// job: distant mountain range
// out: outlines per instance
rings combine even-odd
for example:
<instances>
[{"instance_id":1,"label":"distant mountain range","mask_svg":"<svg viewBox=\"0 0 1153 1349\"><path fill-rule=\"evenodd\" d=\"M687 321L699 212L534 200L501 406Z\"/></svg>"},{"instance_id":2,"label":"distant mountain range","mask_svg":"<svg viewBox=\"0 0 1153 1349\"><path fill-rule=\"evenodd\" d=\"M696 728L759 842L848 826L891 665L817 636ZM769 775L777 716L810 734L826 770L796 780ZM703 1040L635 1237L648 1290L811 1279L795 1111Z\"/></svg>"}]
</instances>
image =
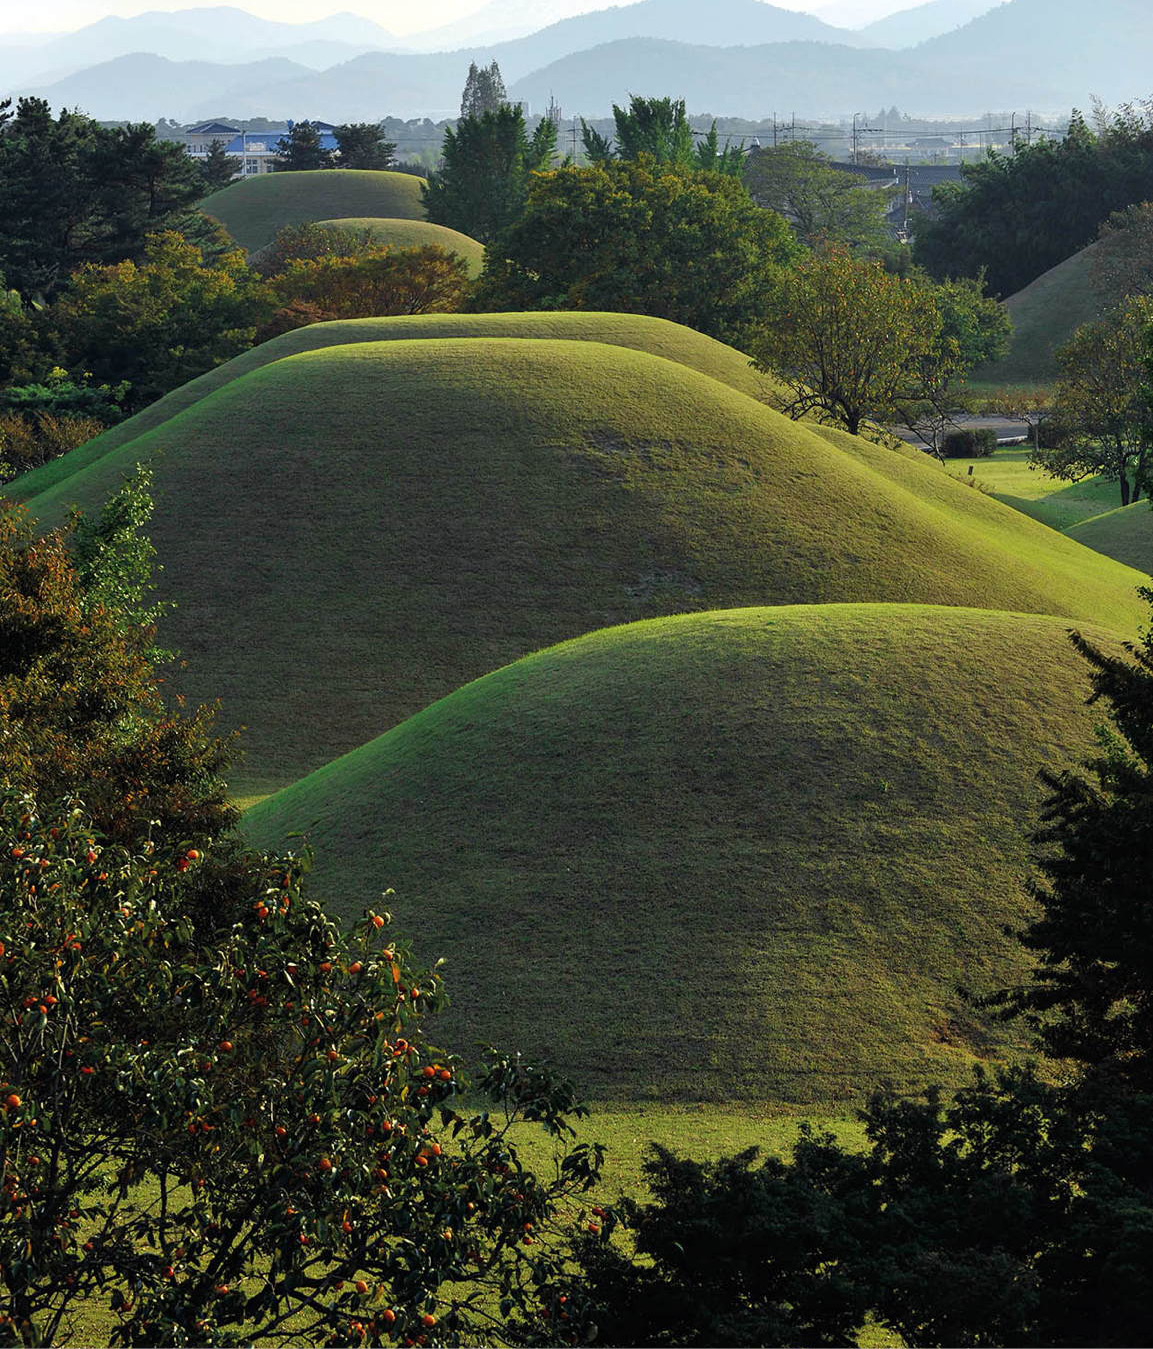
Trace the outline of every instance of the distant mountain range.
<instances>
[{"instance_id":1,"label":"distant mountain range","mask_svg":"<svg viewBox=\"0 0 1153 1349\"><path fill-rule=\"evenodd\" d=\"M513 96L541 112L552 97L571 115L600 116L631 94L683 96L693 112L759 118L794 110L806 117L837 116L893 104L913 114L977 116L989 109L1032 107L1052 114L1087 105L1094 94L1112 103L1148 95L1153 44L1153 7L1148 0L1097 0L1090 24L1081 10L1044 0L933 0L855 32L835 28L815 17L755 0L643 0L560 20L523 37L448 51L417 51L354 14L308 25L272 24L228 7L107 20L40 46L0 48L0 93L36 93L58 106L78 107L101 119L194 121L204 117L316 117L331 121L455 115L469 62L498 61ZM468 24L515 27L531 8L548 13L578 0L493 0L478 13L441 33L476 31ZM212 55L225 46L228 60Z\"/></svg>"}]
</instances>

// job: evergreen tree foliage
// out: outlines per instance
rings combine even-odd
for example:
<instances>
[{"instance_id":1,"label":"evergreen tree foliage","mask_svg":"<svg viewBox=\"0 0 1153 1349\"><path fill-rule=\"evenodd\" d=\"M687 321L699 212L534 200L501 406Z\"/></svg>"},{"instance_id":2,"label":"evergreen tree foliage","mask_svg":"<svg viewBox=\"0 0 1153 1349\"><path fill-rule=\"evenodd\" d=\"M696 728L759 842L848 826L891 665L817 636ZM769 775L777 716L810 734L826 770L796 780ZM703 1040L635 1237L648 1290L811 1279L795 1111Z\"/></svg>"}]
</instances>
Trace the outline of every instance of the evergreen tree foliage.
<instances>
[{"instance_id":1,"label":"evergreen tree foliage","mask_svg":"<svg viewBox=\"0 0 1153 1349\"><path fill-rule=\"evenodd\" d=\"M466 117L445 133L442 168L430 175L423 196L429 221L458 230L487 244L521 215L533 174L548 167L556 155L557 127L544 119L529 138L521 108L504 104L494 110Z\"/></svg>"},{"instance_id":2,"label":"evergreen tree foliage","mask_svg":"<svg viewBox=\"0 0 1153 1349\"><path fill-rule=\"evenodd\" d=\"M333 133L337 143L336 161L338 167L345 169L383 171L391 169L395 162L396 143L386 141L382 125L374 123L350 123L337 126Z\"/></svg>"},{"instance_id":3,"label":"evergreen tree foliage","mask_svg":"<svg viewBox=\"0 0 1153 1349\"><path fill-rule=\"evenodd\" d=\"M204 194L208 195L227 186L240 175L243 165L241 158L227 154L226 143L220 139L214 139L211 143L207 154L198 164L203 184Z\"/></svg>"},{"instance_id":4,"label":"evergreen tree foliage","mask_svg":"<svg viewBox=\"0 0 1153 1349\"><path fill-rule=\"evenodd\" d=\"M636 161L644 154L660 165L686 171L705 171L740 176L744 169L744 146L727 146L721 150L715 121L699 145L688 119L684 100L632 96L628 109L613 104L615 144L582 120L582 138L586 157L593 165L603 165L617 160Z\"/></svg>"},{"instance_id":5,"label":"evergreen tree foliage","mask_svg":"<svg viewBox=\"0 0 1153 1349\"><path fill-rule=\"evenodd\" d=\"M307 171L334 168L333 152L323 147L321 133L310 121L300 121L291 126L287 137L283 137L277 142L274 166L277 171Z\"/></svg>"},{"instance_id":6,"label":"evergreen tree foliage","mask_svg":"<svg viewBox=\"0 0 1153 1349\"><path fill-rule=\"evenodd\" d=\"M46 101L25 97L13 109L0 110L0 267L10 284L27 299L52 296L66 281L71 272L84 263L104 264L141 257L148 233L187 224L193 204L204 195L203 181L194 163L177 143L157 141L153 127L146 124L106 128L79 113L64 111L54 117Z\"/></svg>"},{"instance_id":7,"label":"evergreen tree foliage","mask_svg":"<svg viewBox=\"0 0 1153 1349\"><path fill-rule=\"evenodd\" d=\"M1065 137L1018 144L1010 154L991 151L984 160L962 167L963 183L941 185L934 193L939 218L919 220L915 235L915 259L936 278L987 273L990 291L1004 299L1093 241L1101 224L1113 213L1153 197L1153 109L1125 107L1111 117L1101 113L1094 130L1080 114L1074 114Z\"/></svg>"},{"instance_id":8,"label":"evergreen tree foliage","mask_svg":"<svg viewBox=\"0 0 1153 1349\"><path fill-rule=\"evenodd\" d=\"M508 95L498 63L494 60L488 67L478 67L475 62L471 63L462 95L460 115L461 119L482 117L485 113L494 113L508 103Z\"/></svg>"}]
</instances>

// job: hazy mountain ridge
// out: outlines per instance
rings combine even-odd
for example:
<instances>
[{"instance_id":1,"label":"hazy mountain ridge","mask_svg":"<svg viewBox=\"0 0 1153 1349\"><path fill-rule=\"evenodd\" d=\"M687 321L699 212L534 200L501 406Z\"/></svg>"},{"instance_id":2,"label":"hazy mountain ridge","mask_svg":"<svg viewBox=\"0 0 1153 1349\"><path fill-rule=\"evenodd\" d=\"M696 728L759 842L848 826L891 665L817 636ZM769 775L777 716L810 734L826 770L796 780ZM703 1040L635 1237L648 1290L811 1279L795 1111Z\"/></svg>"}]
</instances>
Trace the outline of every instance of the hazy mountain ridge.
<instances>
[{"instance_id":1,"label":"hazy mountain ridge","mask_svg":"<svg viewBox=\"0 0 1153 1349\"><path fill-rule=\"evenodd\" d=\"M1055 12L1049 0L1009 0L952 31L902 51L851 45L833 40L845 35L812 17L751 0L720 0L707 11L689 0L642 0L635 4L566 19L518 40L445 52L372 51L317 72L290 58L285 67L175 62L164 80L143 57L132 68L114 60L36 89L55 105L77 106L102 119L167 116L187 121L211 115L323 118L331 121L454 115L469 62L499 61L512 95L541 112L552 97L568 112L598 117L632 93L683 96L694 112L754 117L795 110L806 116L837 116L890 103L919 115L977 116L990 108L1031 107L1058 115L1099 95L1111 104L1147 95L1149 58L1153 53L1153 8L1144 0L1098 0L1091 26L1082 16ZM27 80L14 80L10 68L0 92L30 92ZM949 0L952 14L977 0Z\"/></svg>"},{"instance_id":2,"label":"hazy mountain ridge","mask_svg":"<svg viewBox=\"0 0 1153 1349\"><path fill-rule=\"evenodd\" d=\"M909 48L947 33L986 13L1005 0L929 0L910 9L904 9L868 24L859 29L862 35L878 46L893 49Z\"/></svg>"}]
</instances>

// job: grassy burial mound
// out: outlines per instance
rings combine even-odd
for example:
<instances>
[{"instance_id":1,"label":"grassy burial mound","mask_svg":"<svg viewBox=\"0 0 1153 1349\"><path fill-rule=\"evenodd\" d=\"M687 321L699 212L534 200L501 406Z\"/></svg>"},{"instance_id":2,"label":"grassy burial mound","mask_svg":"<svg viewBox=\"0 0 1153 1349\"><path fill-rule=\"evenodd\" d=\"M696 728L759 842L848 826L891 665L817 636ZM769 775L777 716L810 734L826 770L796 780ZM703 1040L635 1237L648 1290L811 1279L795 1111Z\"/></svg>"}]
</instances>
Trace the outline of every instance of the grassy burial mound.
<instances>
[{"instance_id":1,"label":"grassy burial mound","mask_svg":"<svg viewBox=\"0 0 1153 1349\"><path fill-rule=\"evenodd\" d=\"M1009 350L999 362L977 368L972 381L984 385L1029 385L1050 383L1059 375L1055 351L1072 337L1077 328L1100 317L1102 302L1091 280L1092 260L1096 245L1089 246L1052 268L1005 302L1015 327Z\"/></svg>"},{"instance_id":2,"label":"grassy burial mound","mask_svg":"<svg viewBox=\"0 0 1153 1349\"><path fill-rule=\"evenodd\" d=\"M1082 544L1141 572L1153 575L1153 514L1148 500L1142 500L1080 522L1068 529L1067 534Z\"/></svg>"},{"instance_id":3,"label":"grassy burial mound","mask_svg":"<svg viewBox=\"0 0 1153 1349\"><path fill-rule=\"evenodd\" d=\"M399 248L413 248L434 245L457 254L468 264L470 275L478 276L484 264L485 252L484 245L460 231L424 220L357 217L356 218L324 220L316 222L321 227L371 236L373 243Z\"/></svg>"},{"instance_id":4,"label":"grassy burial mound","mask_svg":"<svg viewBox=\"0 0 1153 1349\"><path fill-rule=\"evenodd\" d=\"M337 218L364 217L423 220L425 215L421 194L422 180L414 175L387 171L350 170L321 170L258 175L237 181L203 199L198 209L221 222L240 245L252 254L269 243L281 227Z\"/></svg>"},{"instance_id":5,"label":"grassy burial mound","mask_svg":"<svg viewBox=\"0 0 1153 1349\"><path fill-rule=\"evenodd\" d=\"M179 605L161 631L189 662L178 682L194 698L223 697L227 722L249 726L245 787L280 786L382 732L467 682L546 645L612 624L686 611L770 603L886 600L980 606L1068 615L1131 632L1142 618L1136 574L946 477L933 465L861 443L857 456L709 377L644 352L589 342L441 338L335 347L286 358L240 378L29 502L33 515L55 523L73 502L93 508L143 459L155 467L158 502L151 532L160 555L162 594Z\"/></svg>"},{"instance_id":6,"label":"grassy burial mound","mask_svg":"<svg viewBox=\"0 0 1153 1349\"><path fill-rule=\"evenodd\" d=\"M390 317L323 323L290 332L253 349L186 384L70 454L30 472L8 486L8 494L25 501L49 489L108 452L157 427L238 377L288 356L338 346L370 342L438 338L513 338L591 341L633 349L678 362L772 406L779 406L779 388L773 380L753 369L746 354L687 327L663 319L627 314L592 312L564 312Z\"/></svg>"},{"instance_id":7,"label":"grassy burial mound","mask_svg":"<svg viewBox=\"0 0 1153 1349\"><path fill-rule=\"evenodd\" d=\"M440 1035L463 1049L479 1041L551 1056L596 1097L831 1101L857 1096L885 1077L907 1090L931 1080L962 1081L973 1062L1012 1046L1011 1033L964 1002L955 985L986 991L1022 974L1022 951L1001 929L1025 915L1026 832L1036 817L1039 768L1071 765L1094 744L1084 668L1059 619L923 606L826 605L711 612L607 629L531 656L467 686L390 732L251 809L243 827L263 847L304 829L316 851L318 894L345 916L359 915L387 887L398 930L427 962L445 956L453 1004Z\"/></svg>"}]
</instances>

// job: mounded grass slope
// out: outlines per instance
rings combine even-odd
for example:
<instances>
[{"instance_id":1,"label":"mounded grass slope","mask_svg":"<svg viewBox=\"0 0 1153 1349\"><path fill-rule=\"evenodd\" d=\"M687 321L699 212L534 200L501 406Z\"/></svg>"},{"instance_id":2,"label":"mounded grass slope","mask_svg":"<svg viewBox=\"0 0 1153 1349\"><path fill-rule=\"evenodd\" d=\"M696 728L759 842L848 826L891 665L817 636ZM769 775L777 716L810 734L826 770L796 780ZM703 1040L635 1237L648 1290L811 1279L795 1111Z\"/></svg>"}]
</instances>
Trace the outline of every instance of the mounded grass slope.
<instances>
[{"instance_id":1,"label":"mounded grass slope","mask_svg":"<svg viewBox=\"0 0 1153 1349\"><path fill-rule=\"evenodd\" d=\"M1067 534L1079 542L1128 566L1153 575L1153 511L1148 500L1140 500L1131 504L1085 520L1069 528Z\"/></svg>"},{"instance_id":2,"label":"mounded grass slope","mask_svg":"<svg viewBox=\"0 0 1153 1349\"><path fill-rule=\"evenodd\" d=\"M155 428L234 379L289 355L355 343L452 337L553 339L600 342L634 349L679 362L770 405L779 406L778 387L771 378L754 370L747 356L729 346L689 328L660 318L604 312L516 313L503 314L437 315L379 318L324 323L297 330L260 345L183 386L68 455L44 465L8 485L8 494L23 502L49 489L106 453Z\"/></svg>"},{"instance_id":3,"label":"mounded grass slope","mask_svg":"<svg viewBox=\"0 0 1153 1349\"><path fill-rule=\"evenodd\" d=\"M1022 951L1001 929L1025 917L1026 833L1036 819L1039 768L1072 765L1094 745L1085 671L1060 619L924 606L822 605L693 614L601 631L526 658L466 687L374 741L249 810L243 828L261 846L282 846L289 832L305 830L316 851L316 891L341 915L357 916L387 888L399 932L427 962L442 957L453 1006L439 1035L464 1051L479 1041L551 1056L596 1098L833 1101L859 1096L885 1077L907 1090L931 1080L962 1081L975 1061L1013 1049L1013 1039L957 996L957 983L984 992L1022 974Z\"/></svg>"},{"instance_id":4,"label":"mounded grass slope","mask_svg":"<svg viewBox=\"0 0 1153 1349\"><path fill-rule=\"evenodd\" d=\"M309 222L354 217L424 219L425 213L421 196L422 180L414 175L384 171L347 170L266 173L237 181L203 199L198 209L221 222L233 238L251 254L270 242L281 227Z\"/></svg>"},{"instance_id":5,"label":"mounded grass slope","mask_svg":"<svg viewBox=\"0 0 1153 1349\"><path fill-rule=\"evenodd\" d=\"M973 381L983 385L1028 385L1049 383L1058 376L1055 351L1072 337L1077 328L1099 317L1103 305L1090 279L1094 244L1058 264L1005 302L1015 327L1008 353L1001 361L978 368L973 375Z\"/></svg>"},{"instance_id":6,"label":"mounded grass slope","mask_svg":"<svg viewBox=\"0 0 1153 1349\"><path fill-rule=\"evenodd\" d=\"M237 790L284 784L378 734L467 682L545 645L616 623L680 612L770 603L886 600L1056 613L1133 632L1145 613L1134 592L1142 577L946 477L918 454L905 456L857 441L852 453L703 374L646 353L592 342L441 338L336 347L286 358L244 376L28 503L34 515L55 523L73 502L94 508L141 459L154 464L159 498L151 532L160 556L162 595L178 603L162 634L190 663L178 681L196 699L223 697L227 722L249 726L250 762L234 781Z\"/></svg>"},{"instance_id":7,"label":"mounded grass slope","mask_svg":"<svg viewBox=\"0 0 1153 1349\"><path fill-rule=\"evenodd\" d=\"M485 246L462 232L424 220L355 217L346 219L321 220L316 223L322 227L370 234L375 242L399 248L411 248L435 245L458 254L468 263L470 274L476 277L484 265Z\"/></svg>"}]
</instances>

